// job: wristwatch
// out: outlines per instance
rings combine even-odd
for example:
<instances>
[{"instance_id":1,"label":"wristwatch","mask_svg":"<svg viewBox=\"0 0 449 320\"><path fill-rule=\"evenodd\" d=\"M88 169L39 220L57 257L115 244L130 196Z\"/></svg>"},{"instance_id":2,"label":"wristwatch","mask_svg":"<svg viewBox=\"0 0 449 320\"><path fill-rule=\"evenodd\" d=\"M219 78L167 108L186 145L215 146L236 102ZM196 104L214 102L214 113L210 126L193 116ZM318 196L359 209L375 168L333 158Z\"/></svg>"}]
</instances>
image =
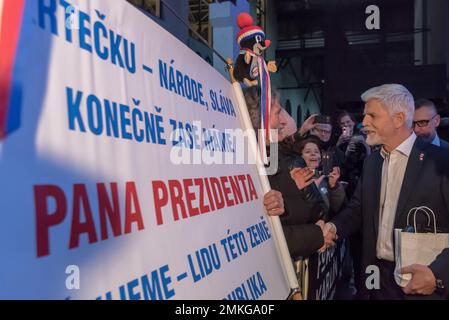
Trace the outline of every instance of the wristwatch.
<instances>
[{"instance_id":1,"label":"wristwatch","mask_svg":"<svg viewBox=\"0 0 449 320\"><path fill-rule=\"evenodd\" d=\"M440 279L436 279L436 291L441 294L445 292L444 291L445 287L443 281Z\"/></svg>"}]
</instances>

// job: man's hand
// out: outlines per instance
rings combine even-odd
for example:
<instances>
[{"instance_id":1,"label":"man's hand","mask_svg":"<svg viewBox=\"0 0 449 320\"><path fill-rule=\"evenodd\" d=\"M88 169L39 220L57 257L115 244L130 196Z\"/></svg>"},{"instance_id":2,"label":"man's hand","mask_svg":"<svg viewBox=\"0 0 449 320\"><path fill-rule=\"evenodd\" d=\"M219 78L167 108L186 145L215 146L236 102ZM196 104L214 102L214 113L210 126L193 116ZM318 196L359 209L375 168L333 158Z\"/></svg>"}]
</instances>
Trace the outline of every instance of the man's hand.
<instances>
[{"instance_id":1,"label":"man's hand","mask_svg":"<svg viewBox=\"0 0 449 320\"><path fill-rule=\"evenodd\" d=\"M267 63L267 68L269 72L273 73L277 72L277 70L276 61L272 60Z\"/></svg>"},{"instance_id":2,"label":"man's hand","mask_svg":"<svg viewBox=\"0 0 449 320\"><path fill-rule=\"evenodd\" d=\"M325 222L323 220L319 220L315 225L319 226L321 229L323 233L323 238L324 236L324 232ZM326 244L324 242L324 245L317 251L320 252L324 252L327 248Z\"/></svg>"},{"instance_id":3,"label":"man's hand","mask_svg":"<svg viewBox=\"0 0 449 320\"><path fill-rule=\"evenodd\" d=\"M334 167L332 171L329 175L328 177L329 181L329 187L332 189L334 189L336 186L340 177L340 168L338 167Z\"/></svg>"},{"instance_id":4,"label":"man's hand","mask_svg":"<svg viewBox=\"0 0 449 320\"><path fill-rule=\"evenodd\" d=\"M325 224L324 220L319 220L319 221L314 224L318 226L323 230L325 225Z\"/></svg>"},{"instance_id":5,"label":"man's hand","mask_svg":"<svg viewBox=\"0 0 449 320\"><path fill-rule=\"evenodd\" d=\"M324 252L329 248L335 245L334 241L338 239L338 237L336 234L336 230L334 225L329 223L323 223L325 222L321 220L316 223L322 230L324 239L324 245L318 250L319 254Z\"/></svg>"},{"instance_id":6,"label":"man's hand","mask_svg":"<svg viewBox=\"0 0 449 320\"><path fill-rule=\"evenodd\" d=\"M285 212L283 199L282 195L279 191L273 190L271 190L265 194L263 202L268 215L273 216L277 216L281 215Z\"/></svg>"},{"instance_id":7,"label":"man's hand","mask_svg":"<svg viewBox=\"0 0 449 320\"><path fill-rule=\"evenodd\" d=\"M325 242L325 243L324 247L320 249L320 252L322 252L331 247L335 245L335 243L334 241L338 239L336 232L337 231L334 225L330 223L326 223L324 226L323 231L323 235ZM324 249L324 250L321 249L325 248Z\"/></svg>"},{"instance_id":8,"label":"man's hand","mask_svg":"<svg viewBox=\"0 0 449 320\"><path fill-rule=\"evenodd\" d=\"M356 143L353 141L351 141L348 145L346 150L346 154L353 153L356 151Z\"/></svg>"},{"instance_id":9,"label":"man's hand","mask_svg":"<svg viewBox=\"0 0 449 320\"><path fill-rule=\"evenodd\" d=\"M307 168L295 168L290 172L291 176L291 177L295 182L299 190L301 190L305 188L314 182L314 170L306 167Z\"/></svg>"},{"instance_id":10,"label":"man's hand","mask_svg":"<svg viewBox=\"0 0 449 320\"><path fill-rule=\"evenodd\" d=\"M350 141L351 140L351 136L346 135L342 134L343 135L340 135L337 141L336 145L339 146L344 143L346 143Z\"/></svg>"},{"instance_id":11,"label":"man's hand","mask_svg":"<svg viewBox=\"0 0 449 320\"><path fill-rule=\"evenodd\" d=\"M412 273L412 278L405 288L403 288L404 294L412 294L429 295L433 293L436 289L436 279L432 271L428 266L416 264L412 264L414 265L407 266L401 269L402 274Z\"/></svg>"},{"instance_id":12,"label":"man's hand","mask_svg":"<svg viewBox=\"0 0 449 320\"><path fill-rule=\"evenodd\" d=\"M299 131L300 135L303 136L313 128L315 123L315 117L319 115L318 114L314 114L309 117L309 118L305 120L301 127Z\"/></svg>"}]
</instances>

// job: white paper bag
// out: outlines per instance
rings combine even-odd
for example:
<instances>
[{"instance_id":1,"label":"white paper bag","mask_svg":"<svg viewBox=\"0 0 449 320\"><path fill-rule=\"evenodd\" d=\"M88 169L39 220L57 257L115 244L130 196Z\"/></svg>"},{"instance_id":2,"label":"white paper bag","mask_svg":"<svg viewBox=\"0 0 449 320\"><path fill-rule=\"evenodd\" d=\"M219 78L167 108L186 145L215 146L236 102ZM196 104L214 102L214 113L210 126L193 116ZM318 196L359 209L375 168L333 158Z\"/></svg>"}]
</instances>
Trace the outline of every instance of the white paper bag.
<instances>
[{"instance_id":1,"label":"white paper bag","mask_svg":"<svg viewBox=\"0 0 449 320\"><path fill-rule=\"evenodd\" d=\"M430 227L430 221L433 217L434 227L434 233L419 233L404 232L400 229L394 229L395 243L395 260L396 264L395 269L395 280L398 285L402 287L405 287L411 279L412 275L410 274L401 274L400 272L403 267L415 264L428 265L432 263L444 248L449 248L449 234L445 233L436 233L436 226L435 215L431 209L423 206L411 209L407 217L408 226L410 216L413 212L414 216L414 231L416 232L416 213L424 213L428 218L428 224Z\"/></svg>"}]
</instances>

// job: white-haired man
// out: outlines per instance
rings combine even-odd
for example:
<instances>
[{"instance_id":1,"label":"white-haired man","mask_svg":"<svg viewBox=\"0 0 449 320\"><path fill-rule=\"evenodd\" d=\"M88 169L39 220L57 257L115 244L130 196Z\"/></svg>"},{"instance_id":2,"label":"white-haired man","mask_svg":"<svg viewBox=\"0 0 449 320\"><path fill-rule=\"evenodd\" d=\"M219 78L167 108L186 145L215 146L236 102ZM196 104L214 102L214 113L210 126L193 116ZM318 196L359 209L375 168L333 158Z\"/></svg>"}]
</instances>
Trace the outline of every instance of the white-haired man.
<instances>
[{"instance_id":1,"label":"white-haired man","mask_svg":"<svg viewBox=\"0 0 449 320\"><path fill-rule=\"evenodd\" d=\"M371 299L420 299L424 298L447 299L449 282L449 249L444 250L430 265L419 265L405 266L401 271L412 275L412 279L405 288L398 287L394 279L394 245L393 232L395 228L404 229L407 225L407 214L411 208L426 205L435 212L439 230L447 232L449 228L449 151L437 147L417 137L413 131L414 100L410 92L403 85L387 84L367 90L362 96L365 106L363 125L367 135L367 143L371 145L382 145L381 149L367 158L355 193L348 206L324 228L326 243L331 245L336 236L343 238L361 229L363 236L363 268L362 272L366 272L368 266L377 266L379 271L380 288L366 291Z\"/></svg>"}]
</instances>

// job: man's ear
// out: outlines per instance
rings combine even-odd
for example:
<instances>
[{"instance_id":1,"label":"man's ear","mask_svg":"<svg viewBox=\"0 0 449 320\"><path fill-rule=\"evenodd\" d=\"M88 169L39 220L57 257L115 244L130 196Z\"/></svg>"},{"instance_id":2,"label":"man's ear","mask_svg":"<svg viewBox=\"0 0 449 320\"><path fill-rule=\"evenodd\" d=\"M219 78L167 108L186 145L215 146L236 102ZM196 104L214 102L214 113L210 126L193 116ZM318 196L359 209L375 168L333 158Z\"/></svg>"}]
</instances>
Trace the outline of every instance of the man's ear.
<instances>
[{"instance_id":1,"label":"man's ear","mask_svg":"<svg viewBox=\"0 0 449 320\"><path fill-rule=\"evenodd\" d=\"M441 118L439 114L437 114L434 119L435 121L435 127L439 127L441 120Z\"/></svg>"},{"instance_id":2,"label":"man's ear","mask_svg":"<svg viewBox=\"0 0 449 320\"><path fill-rule=\"evenodd\" d=\"M404 112L400 112L394 115L393 120L394 124L397 129L403 126L406 122L406 118Z\"/></svg>"}]
</instances>

